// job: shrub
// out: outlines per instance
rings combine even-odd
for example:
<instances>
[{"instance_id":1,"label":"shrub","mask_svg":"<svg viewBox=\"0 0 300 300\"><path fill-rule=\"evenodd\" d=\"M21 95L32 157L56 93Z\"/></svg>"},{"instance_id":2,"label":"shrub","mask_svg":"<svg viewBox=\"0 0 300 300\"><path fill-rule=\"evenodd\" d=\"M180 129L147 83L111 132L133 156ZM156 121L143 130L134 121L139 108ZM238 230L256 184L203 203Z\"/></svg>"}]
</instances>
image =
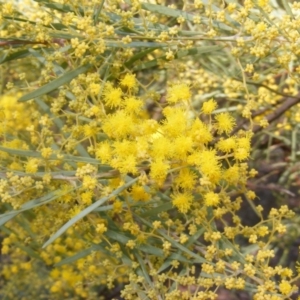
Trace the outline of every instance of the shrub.
<instances>
[{"instance_id":1,"label":"shrub","mask_svg":"<svg viewBox=\"0 0 300 300\"><path fill-rule=\"evenodd\" d=\"M118 294L125 299L216 299L219 289L248 291L253 299L290 299L297 290L296 282L299 276L294 266L271 262L275 255L274 242L289 235L288 228L294 228L298 221L286 203L265 210L251 185L258 173L253 162L261 152L257 145L268 137L286 144L292 150L290 162L284 165L286 178L292 178L297 154L295 125L299 119L299 66L299 4L284 1L280 4L263 1L226 2L218 1L149 2L135 1L35 0L24 5L4 1L1 5L2 26L0 31L2 84L0 157L1 161L1 206L2 252L4 263L1 269L4 287L0 293L8 299L61 299L97 299L101 296ZM241 215L244 203L248 203L258 219L254 224Z\"/></svg>"}]
</instances>

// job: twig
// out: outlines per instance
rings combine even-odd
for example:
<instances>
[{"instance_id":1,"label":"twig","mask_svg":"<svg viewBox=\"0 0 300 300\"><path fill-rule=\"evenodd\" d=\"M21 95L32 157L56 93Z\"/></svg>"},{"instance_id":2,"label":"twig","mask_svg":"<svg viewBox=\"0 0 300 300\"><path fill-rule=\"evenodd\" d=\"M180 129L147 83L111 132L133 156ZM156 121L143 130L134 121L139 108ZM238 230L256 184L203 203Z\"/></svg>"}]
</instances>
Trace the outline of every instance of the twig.
<instances>
[{"instance_id":1,"label":"twig","mask_svg":"<svg viewBox=\"0 0 300 300\"><path fill-rule=\"evenodd\" d=\"M283 104L280 106L267 116L266 118L269 124L276 120L277 119L293 106L299 103L300 103L300 92L296 95L298 96L289 97L286 99L284 98L279 102ZM243 122L231 132L231 135L233 135L243 128L247 121ZM260 110L252 114L252 118L262 114L267 110L269 110L266 108L261 110ZM263 129L263 127L259 125L255 125L253 129L253 133L256 133Z\"/></svg>"},{"instance_id":2,"label":"twig","mask_svg":"<svg viewBox=\"0 0 300 300\"><path fill-rule=\"evenodd\" d=\"M280 106L273 112L266 117L268 123L271 123L277 119L293 106L299 103L300 101L300 93L298 93L297 96L297 98L292 98L290 97L285 100L281 106ZM259 125L257 125L253 128L253 132L256 133L263 129L263 127Z\"/></svg>"}]
</instances>

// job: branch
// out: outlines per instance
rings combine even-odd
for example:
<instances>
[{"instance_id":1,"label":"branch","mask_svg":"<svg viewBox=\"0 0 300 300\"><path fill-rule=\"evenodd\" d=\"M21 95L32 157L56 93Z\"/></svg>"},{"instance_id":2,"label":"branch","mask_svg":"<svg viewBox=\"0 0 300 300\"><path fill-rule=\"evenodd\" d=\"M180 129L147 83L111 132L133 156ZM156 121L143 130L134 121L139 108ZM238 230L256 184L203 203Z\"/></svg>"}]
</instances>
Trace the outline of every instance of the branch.
<instances>
[{"instance_id":1,"label":"branch","mask_svg":"<svg viewBox=\"0 0 300 300\"><path fill-rule=\"evenodd\" d=\"M283 104L280 106L267 116L266 118L269 124L276 120L277 119L293 106L299 103L300 103L300 92L295 96L281 99L279 102ZM243 128L243 127L247 122L248 121L244 121L230 133L233 135ZM258 116L262 114L267 110L270 108L266 108L257 111L252 114L252 118ZM255 125L253 129L253 133L257 133L264 128L259 125Z\"/></svg>"},{"instance_id":2,"label":"branch","mask_svg":"<svg viewBox=\"0 0 300 300\"><path fill-rule=\"evenodd\" d=\"M297 95L297 98L292 97L294 98L289 97L284 101L282 105L278 107L275 111L268 115L267 114L266 120L267 118L268 123L271 123L277 119L293 106L299 103L300 103L300 91ZM253 132L256 133L263 129L261 126L257 125L253 128Z\"/></svg>"}]
</instances>

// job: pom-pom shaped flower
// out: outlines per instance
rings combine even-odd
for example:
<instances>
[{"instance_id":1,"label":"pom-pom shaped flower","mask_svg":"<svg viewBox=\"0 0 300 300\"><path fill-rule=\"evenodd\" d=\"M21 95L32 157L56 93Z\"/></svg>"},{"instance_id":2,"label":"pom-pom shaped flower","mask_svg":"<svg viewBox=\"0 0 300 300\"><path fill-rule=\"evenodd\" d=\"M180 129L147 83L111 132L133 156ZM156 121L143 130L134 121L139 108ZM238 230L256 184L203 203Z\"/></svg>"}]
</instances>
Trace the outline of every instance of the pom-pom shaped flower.
<instances>
[{"instance_id":1,"label":"pom-pom shaped flower","mask_svg":"<svg viewBox=\"0 0 300 300\"><path fill-rule=\"evenodd\" d=\"M168 94L166 100L170 103L176 103L180 101L187 101L190 99L191 95L189 87L186 84L182 83L181 83L173 85L168 91Z\"/></svg>"},{"instance_id":2,"label":"pom-pom shaped flower","mask_svg":"<svg viewBox=\"0 0 300 300\"><path fill-rule=\"evenodd\" d=\"M167 175L167 171L169 170L170 166L162 160L161 159L157 159L157 160L151 163L151 169L150 174L151 178L157 181L159 183L157 184L162 184L165 179Z\"/></svg>"},{"instance_id":3,"label":"pom-pom shaped flower","mask_svg":"<svg viewBox=\"0 0 300 300\"><path fill-rule=\"evenodd\" d=\"M104 101L107 106L112 108L120 106L122 102L122 96L123 94L121 89L119 88L115 88L109 83L107 83L105 88L103 92L103 97Z\"/></svg>"},{"instance_id":4,"label":"pom-pom shaped flower","mask_svg":"<svg viewBox=\"0 0 300 300\"><path fill-rule=\"evenodd\" d=\"M185 193L176 193L172 195L171 196L173 205L181 212L183 213L187 213L191 206L193 199L193 195L187 192L183 192Z\"/></svg>"},{"instance_id":5,"label":"pom-pom shaped flower","mask_svg":"<svg viewBox=\"0 0 300 300\"><path fill-rule=\"evenodd\" d=\"M217 115L216 115L215 119L217 122L216 126L219 134L226 133L227 135L232 131L234 126L235 126L235 120L229 113L225 112L226 113L221 113Z\"/></svg>"},{"instance_id":6,"label":"pom-pom shaped flower","mask_svg":"<svg viewBox=\"0 0 300 300\"><path fill-rule=\"evenodd\" d=\"M129 89L134 89L137 85L137 81L135 77L135 74L126 74L122 80L121 78L120 84L121 86L126 87Z\"/></svg>"},{"instance_id":7,"label":"pom-pom shaped flower","mask_svg":"<svg viewBox=\"0 0 300 300\"><path fill-rule=\"evenodd\" d=\"M109 116L106 121L103 122L102 130L110 137L118 139L126 138L128 135L135 134L135 124L133 118L124 111L120 110L116 112L116 113Z\"/></svg>"},{"instance_id":8,"label":"pom-pom shaped flower","mask_svg":"<svg viewBox=\"0 0 300 300\"><path fill-rule=\"evenodd\" d=\"M216 148L226 153L228 153L235 149L236 147L236 142L234 138L232 137L226 139L222 139L217 143Z\"/></svg>"},{"instance_id":9,"label":"pom-pom shaped flower","mask_svg":"<svg viewBox=\"0 0 300 300\"><path fill-rule=\"evenodd\" d=\"M219 195L213 192L208 192L204 197L204 202L206 206L216 206L220 203L220 199Z\"/></svg>"},{"instance_id":10,"label":"pom-pom shaped flower","mask_svg":"<svg viewBox=\"0 0 300 300\"><path fill-rule=\"evenodd\" d=\"M283 279L279 285L279 289L282 294L286 295L290 294L292 290L292 286L291 285L288 281L284 280Z\"/></svg>"},{"instance_id":11,"label":"pom-pom shaped flower","mask_svg":"<svg viewBox=\"0 0 300 300\"><path fill-rule=\"evenodd\" d=\"M150 194L148 194L145 190L143 186L138 185L134 185L132 188L131 192L132 198L136 201L148 201L150 198Z\"/></svg>"},{"instance_id":12,"label":"pom-pom shaped flower","mask_svg":"<svg viewBox=\"0 0 300 300\"><path fill-rule=\"evenodd\" d=\"M203 103L202 110L203 113L206 114L211 114L217 107L217 102L213 99L211 99Z\"/></svg>"}]
</instances>

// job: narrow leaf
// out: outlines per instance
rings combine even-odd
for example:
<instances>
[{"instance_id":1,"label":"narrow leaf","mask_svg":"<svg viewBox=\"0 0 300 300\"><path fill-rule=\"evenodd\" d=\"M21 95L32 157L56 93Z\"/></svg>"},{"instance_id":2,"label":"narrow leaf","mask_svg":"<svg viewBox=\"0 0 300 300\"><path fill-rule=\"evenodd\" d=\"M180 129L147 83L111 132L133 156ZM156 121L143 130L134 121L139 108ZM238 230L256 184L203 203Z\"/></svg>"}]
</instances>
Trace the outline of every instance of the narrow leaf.
<instances>
[{"instance_id":1,"label":"narrow leaf","mask_svg":"<svg viewBox=\"0 0 300 300\"><path fill-rule=\"evenodd\" d=\"M30 150L23 150L11 148L0 146L0 151L2 151L15 155L26 157L33 157L42 158L41 153L36 151ZM87 163L100 164L99 160L92 158L88 157L74 156L68 154L64 154L66 155L63 155L63 160L68 161L85 162ZM58 159L56 155L54 154L49 157L50 160L56 160ZM103 167L105 168L104 164Z\"/></svg>"},{"instance_id":2,"label":"narrow leaf","mask_svg":"<svg viewBox=\"0 0 300 300\"><path fill-rule=\"evenodd\" d=\"M81 251L80 251L74 255L63 259L54 265L55 267L59 267L66 264L70 264L82 258L87 256L94 251L100 250L103 254L104 253L108 250L106 250L102 247L99 245L94 245L90 247Z\"/></svg>"},{"instance_id":3,"label":"narrow leaf","mask_svg":"<svg viewBox=\"0 0 300 300\"><path fill-rule=\"evenodd\" d=\"M107 201L116 196L124 190L131 186L133 184L138 180L138 177L131 180L125 184L121 187L117 189L108 196L102 198L86 208L70 220L59 229L43 246L43 248L47 247L50 244L56 239L60 236L69 228L81 219L83 218L90 213L95 209Z\"/></svg>"},{"instance_id":4,"label":"narrow leaf","mask_svg":"<svg viewBox=\"0 0 300 300\"><path fill-rule=\"evenodd\" d=\"M50 193L39 198L29 201L22 205L20 209L11 211L5 213L0 215L0 226L1 226L7 222L12 219L20 213L33 208L43 205L56 199L61 196L66 195L64 194L70 193L71 189L69 190L57 190Z\"/></svg>"},{"instance_id":5,"label":"narrow leaf","mask_svg":"<svg viewBox=\"0 0 300 300\"><path fill-rule=\"evenodd\" d=\"M197 260L194 262L206 262L206 260L204 258L193 252L183 245L182 245L176 241L163 231L164 230L158 229L157 232L163 237L171 243L173 247L174 247L195 258ZM139 219L145 224L150 227L153 228L152 224L139 216L135 214L135 216Z\"/></svg>"},{"instance_id":6,"label":"narrow leaf","mask_svg":"<svg viewBox=\"0 0 300 300\"><path fill-rule=\"evenodd\" d=\"M147 269L143 259L136 250L135 252L134 250L134 254L138 261L140 266L140 268L143 274L143 276L146 280L151 287L153 284L152 280L150 279L149 272Z\"/></svg>"},{"instance_id":7,"label":"narrow leaf","mask_svg":"<svg viewBox=\"0 0 300 300\"><path fill-rule=\"evenodd\" d=\"M33 257L37 259L41 260L41 258L38 253L37 253L31 248L27 246L24 246L22 243L16 242L13 244L28 254L29 257Z\"/></svg>"},{"instance_id":8,"label":"narrow leaf","mask_svg":"<svg viewBox=\"0 0 300 300\"><path fill-rule=\"evenodd\" d=\"M126 244L130 239L131 238L127 236L123 234L122 234L119 232L111 230L107 230L105 233L105 237L106 236L113 240L117 241L122 244Z\"/></svg>"},{"instance_id":9,"label":"narrow leaf","mask_svg":"<svg viewBox=\"0 0 300 300\"><path fill-rule=\"evenodd\" d=\"M177 9L173 9L169 7L161 5L159 5L148 3L141 3L143 9L156 13L157 13L172 17L177 18L181 16L185 18L186 20L193 21L193 15L183 11Z\"/></svg>"},{"instance_id":10,"label":"narrow leaf","mask_svg":"<svg viewBox=\"0 0 300 300\"><path fill-rule=\"evenodd\" d=\"M103 7L104 1L105 0L100 0L102 1L98 4L97 5L93 15L94 23L95 26L98 22L99 16Z\"/></svg>"},{"instance_id":11,"label":"narrow leaf","mask_svg":"<svg viewBox=\"0 0 300 300\"><path fill-rule=\"evenodd\" d=\"M144 51L139 52L128 60L124 65L128 68L130 68L134 63L135 62L140 59L141 59L147 55L148 54L154 51L155 50L157 49L155 48L150 48Z\"/></svg>"},{"instance_id":12,"label":"narrow leaf","mask_svg":"<svg viewBox=\"0 0 300 300\"><path fill-rule=\"evenodd\" d=\"M32 54L28 51L30 50L22 50L17 52L16 52L9 55L6 54L6 53L2 56L0 60L0 64L17 59L29 56Z\"/></svg>"},{"instance_id":13,"label":"narrow leaf","mask_svg":"<svg viewBox=\"0 0 300 300\"><path fill-rule=\"evenodd\" d=\"M147 48L159 48L166 47L169 45L165 43L149 42L133 42L126 44L120 41L121 42L108 42L105 44L109 47L114 47L121 48L119 47L126 48L142 48L140 47Z\"/></svg>"},{"instance_id":14,"label":"narrow leaf","mask_svg":"<svg viewBox=\"0 0 300 300\"><path fill-rule=\"evenodd\" d=\"M140 216L142 217L157 216L159 213L168 211L173 208L173 206L171 202L167 203L165 203L157 207L147 211L146 212L141 214Z\"/></svg>"},{"instance_id":15,"label":"narrow leaf","mask_svg":"<svg viewBox=\"0 0 300 300\"><path fill-rule=\"evenodd\" d=\"M64 75L41 87L21 97L18 101L23 102L27 101L34 98L41 96L50 92L69 82L76 77L81 74L85 72L89 69L91 68L91 64L86 64L82 66L81 66L74 70L68 72L64 74Z\"/></svg>"},{"instance_id":16,"label":"narrow leaf","mask_svg":"<svg viewBox=\"0 0 300 300\"><path fill-rule=\"evenodd\" d=\"M294 16L291 8L290 7L289 2L286 0L282 0L281 2L287 14L291 16L293 19L294 17Z\"/></svg>"}]
</instances>

